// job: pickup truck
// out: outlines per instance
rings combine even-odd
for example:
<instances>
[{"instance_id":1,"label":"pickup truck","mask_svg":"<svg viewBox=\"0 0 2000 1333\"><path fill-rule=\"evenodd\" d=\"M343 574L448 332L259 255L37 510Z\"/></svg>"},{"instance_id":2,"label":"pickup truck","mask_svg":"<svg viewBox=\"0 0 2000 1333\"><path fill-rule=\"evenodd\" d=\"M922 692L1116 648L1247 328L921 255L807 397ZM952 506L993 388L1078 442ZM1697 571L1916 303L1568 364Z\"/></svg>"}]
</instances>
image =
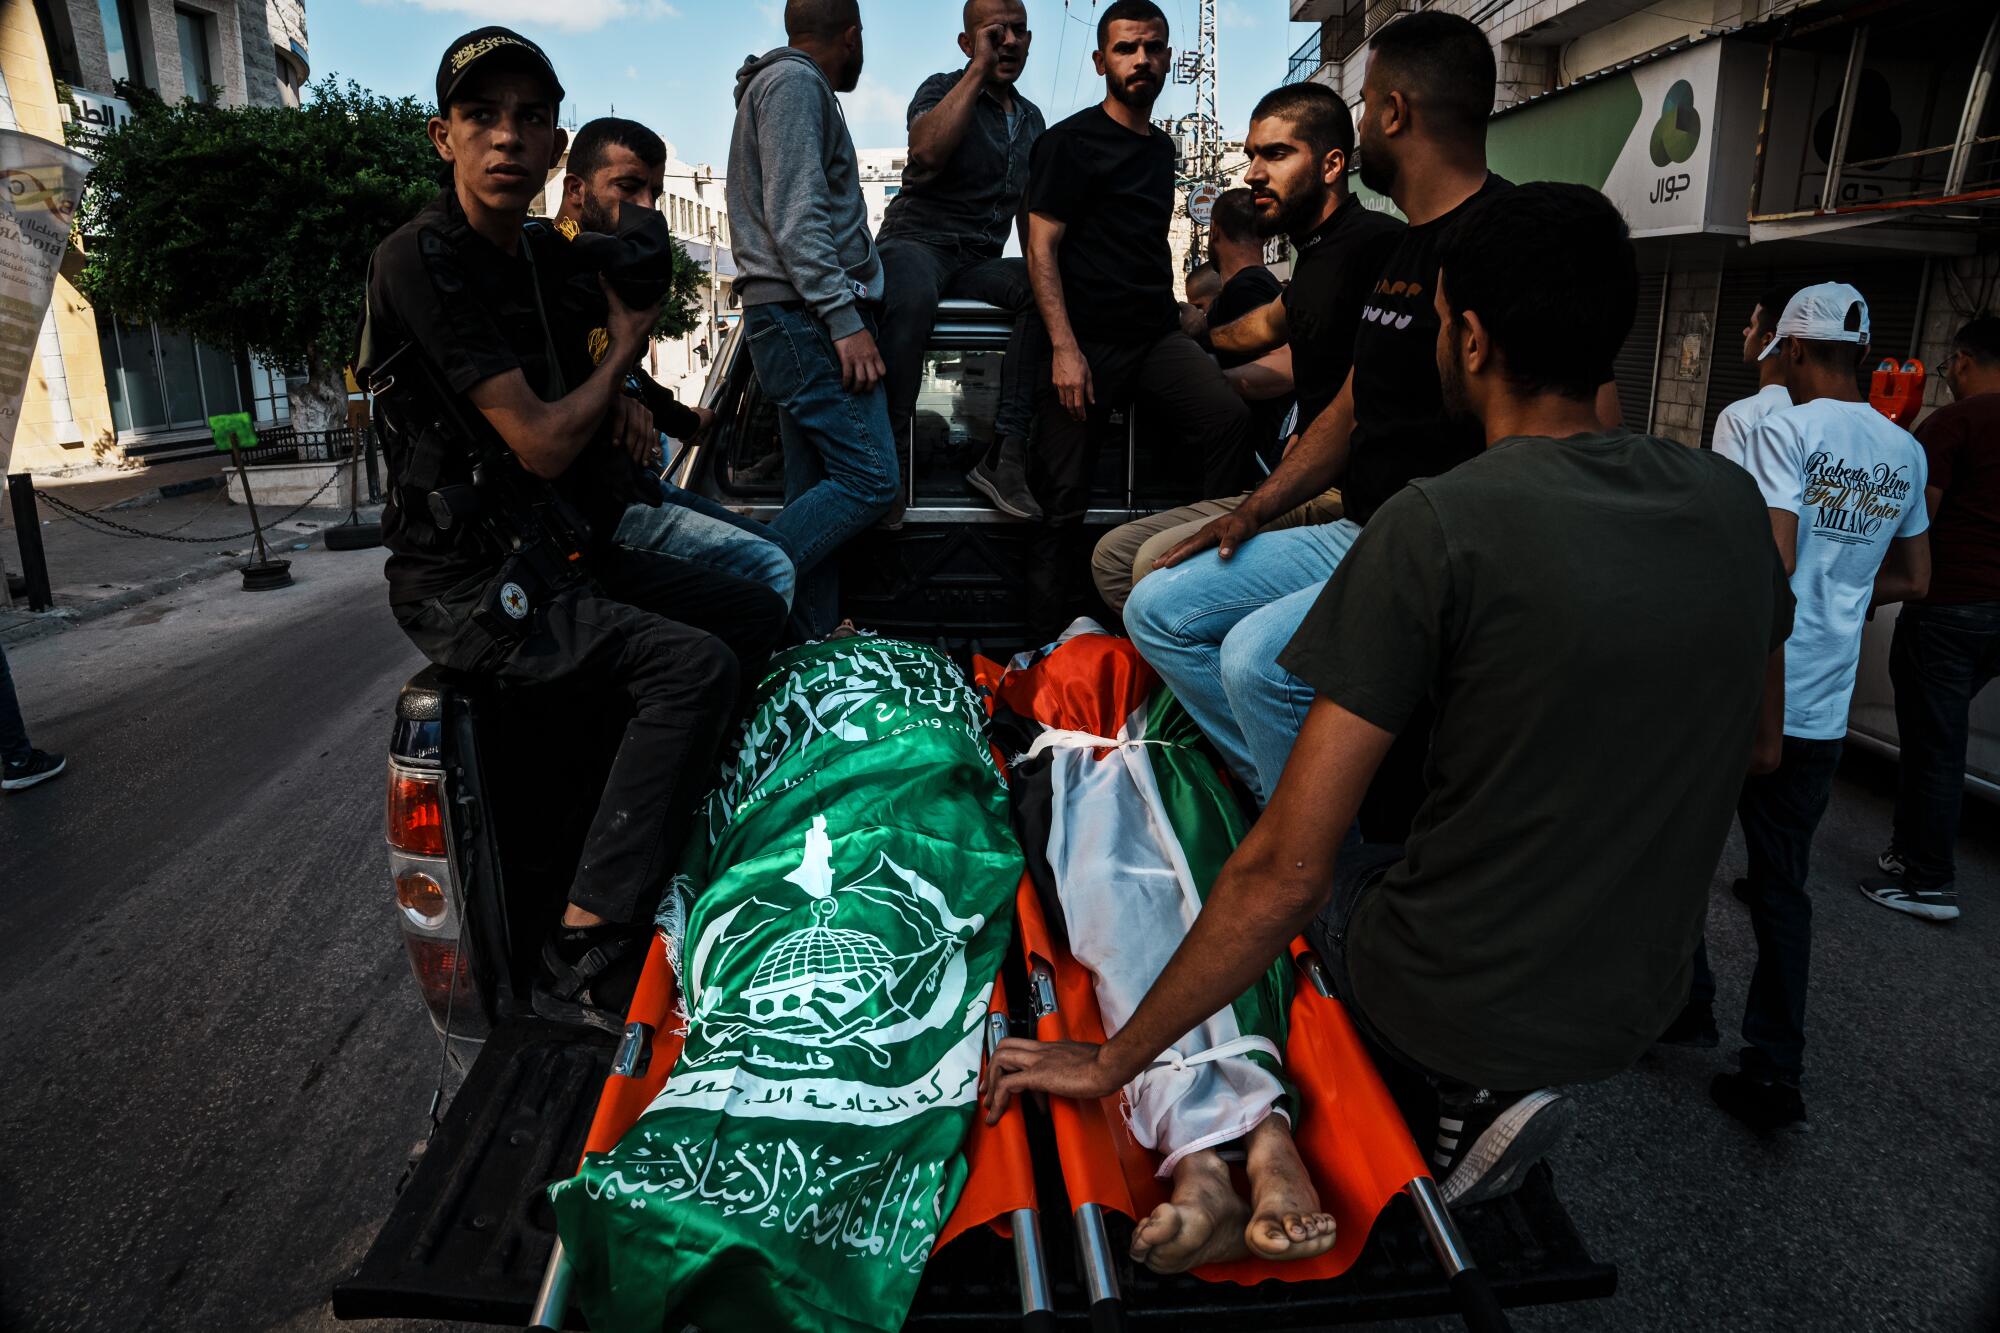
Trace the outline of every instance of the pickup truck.
<instances>
[{"instance_id":1,"label":"pickup truck","mask_svg":"<svg viewBox=\"0 0 2000 1333\"><path fill-rule=\"evenodd\" d=\"M623 721L598 701L547 688L499 690L427 668L402 687L389 748L387 813L390 884L417 988L452 1062L470 1068L404 1180L389 1217L358 1270L331 1294L337 1317L442 1319L522 1325L528 1321L556 1236L544 1186L573 1172L602 1087L620 1054L615 1037L537 1019L526 1002L537 940L569 878ZM1019 572L1023 547L1043 534L967 498L962 475L991 438L1008 326L995 309L947 301L934 329L906 461L908 511L900 531L872 530L842 558L843 611L864 628L938 645L965 666L975 652L998 660L1031 644ZM1456 1302L1411 1202L1400 1196L1378 1223L1360 1263L1338 1281L1244 1287L1157 1276L1122 1260L1127 1230L1112 1234L1125 1321L1147 1327L1275 1328L1450 1313ZM1454 1221L1502 1305L1608 1297L1617 1274L1589 1256L1542 1166L1516 1195L1458 1212ZM738 330L717 359L703 401L718 414L718 430L683 459L675 479L757 517L775 513L783 494L775 408L760 393ZM910 1329L1022 1328L1022 1296L1008 1243L981 1227L933 1257L908 1324ZM1104 449L1087 524L1099 530L1182 499L1189 479L1146 448L1143 424L1122 413L1123 445ZM1086 1294L1102 1285L1103 1250L1080 1255L1067 1208L1044 1204L1049 1291L1041 1293L1061 1327L1105 1324ZM1030 1130L1042 1199L1064 1198L1047 1126ZM383 1163L385 1192L403 1163Z\"/></svg>"}]
</instances>

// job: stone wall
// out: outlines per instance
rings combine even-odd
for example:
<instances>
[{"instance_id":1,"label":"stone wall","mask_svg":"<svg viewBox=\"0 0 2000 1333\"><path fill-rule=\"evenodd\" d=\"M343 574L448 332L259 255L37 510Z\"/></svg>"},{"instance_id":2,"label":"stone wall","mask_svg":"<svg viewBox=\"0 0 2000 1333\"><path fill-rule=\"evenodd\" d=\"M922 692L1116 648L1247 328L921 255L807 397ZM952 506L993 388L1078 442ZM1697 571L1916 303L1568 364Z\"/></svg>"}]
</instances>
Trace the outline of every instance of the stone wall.
<instances>
[{"instance_id":1,"label":"stone wall","mask_svg":"<svg viewBox=\"0 0 2000 1333\"><path fill-rule=\"evenodd\" d=\"M1709 370L1715 343L1716 310L1721 276L1719 269L1694 269L1670 274L1666 292L1651 433L1699 448Z\"/></svg>"}]
</instances>

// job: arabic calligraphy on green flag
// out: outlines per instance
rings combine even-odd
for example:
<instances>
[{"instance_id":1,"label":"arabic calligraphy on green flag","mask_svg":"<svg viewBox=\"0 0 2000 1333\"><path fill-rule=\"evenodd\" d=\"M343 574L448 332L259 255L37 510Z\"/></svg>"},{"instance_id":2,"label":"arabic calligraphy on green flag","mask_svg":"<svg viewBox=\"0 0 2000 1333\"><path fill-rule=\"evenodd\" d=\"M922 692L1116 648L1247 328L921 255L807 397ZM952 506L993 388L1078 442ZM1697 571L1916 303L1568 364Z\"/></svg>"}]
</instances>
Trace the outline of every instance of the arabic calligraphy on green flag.
<instances>
[{"instance_id":1,"label":"arabic calligraphy on green flag","mask_svg":"<svg viewBox=\"0 0 2000 1333\"><path fill-rule=\"evenodd\" d=\"M697 1324L709 1333L778 1328L893 1329L903 1322L937 1234L965 1183L961 1145L974 1113L985 1007L1007 938L1022 861L975 699L945 656L916 645L865 636L808 646L782 657L768 674L732 766L706 808L708 845L675 891L693 894L677 944L689 1024L684 1051L663 1091L620 1144L551 1192L583 1308L598 1331Z\"/></svg>"}]
</instances>

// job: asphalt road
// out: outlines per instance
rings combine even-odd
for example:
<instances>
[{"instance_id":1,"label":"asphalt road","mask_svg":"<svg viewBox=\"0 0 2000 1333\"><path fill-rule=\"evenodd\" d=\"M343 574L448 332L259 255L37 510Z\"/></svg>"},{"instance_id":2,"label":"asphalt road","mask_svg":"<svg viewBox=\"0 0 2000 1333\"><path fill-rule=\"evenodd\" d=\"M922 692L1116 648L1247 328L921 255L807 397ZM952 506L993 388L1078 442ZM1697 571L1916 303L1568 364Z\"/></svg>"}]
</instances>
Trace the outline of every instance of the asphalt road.
<instances>
[{"instance_id":1,"label":"asphalt road","mask_svg":"<svg viewBox=\"0 0 2000 1333\"><path fill-rule=\"evenodd\" d=\"M384 746L395 688L417 662L382 609L378 553L297 554L298 587L254 597L218 580L12 651L14 669L37 742L69 752L73 771L58 783L0 803L0 1297L0 1330L331 1330L325 1294L357 1261L387 1210L406 1152L422 1133L437 1048L413 993L383 884L379 826ZM1666 1051L1613 1082L1581 1090L1582 1128L1556 1158L1559 1187L1594 1253L1621 1266L1621 1292L1607 1303L1516 1312L1518 1329L1969 1329L1982 1326L2000 1238L2000 819L1974 806L1960 872L1968 916L1950 928L1904 919L1864 901L1851 886L1887 829L1889 770L1858 760L1843 775L1816 854L1817 930L1807 1093L1814 1132L1772 1145L1753 1140L1709 1107L1705 1085L1727 1052ZM1748 923L1725 886L1742 863L1734 840L1719 872L1710 923L1726 1031L1748 976Z\"/></svg>"}]
</instances>

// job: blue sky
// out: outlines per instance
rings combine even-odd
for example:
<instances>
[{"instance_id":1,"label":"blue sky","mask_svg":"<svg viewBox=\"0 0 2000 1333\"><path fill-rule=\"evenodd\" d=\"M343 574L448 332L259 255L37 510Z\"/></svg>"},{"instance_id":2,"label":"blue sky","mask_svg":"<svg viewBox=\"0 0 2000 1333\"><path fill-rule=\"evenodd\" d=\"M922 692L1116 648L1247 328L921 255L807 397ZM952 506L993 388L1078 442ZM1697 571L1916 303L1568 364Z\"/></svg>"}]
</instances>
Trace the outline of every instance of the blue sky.
<instances>
[{"instance_id":1,"label":"blue sky","mask_svg":"<svg viewBox=\"0 0 2000 1333\"><path fill-rule=\"evenodd\" d=\"M684 160L722 165L727 158L734 74L744 55L783 44L780 0L307 0L313 79L336 73L378 93L432 98L437 61L450 39L482 23L506 23L545 45L570 95L564 123L616 112L646 122L665 136ZM955 46L960 0L861 0L867 46L862 86L843 99L858 147L901 146L907 101L925 75L964 63ZM1226 138L1242 138L1253 102L1283 77L1287 56L1311 31L1288 22L1288 0L1221 0L1219 7L1219 110ZM1035 40L1021 87L1053 121L1103 97L1089 60L1097 12L1107 0L1027 0ZM1177 45L1194 37L1196 0L1161 0ZM1175 114L1191 108L1192 89L1171 82L1155 114Z\"/></svg>"}]
</instances>

